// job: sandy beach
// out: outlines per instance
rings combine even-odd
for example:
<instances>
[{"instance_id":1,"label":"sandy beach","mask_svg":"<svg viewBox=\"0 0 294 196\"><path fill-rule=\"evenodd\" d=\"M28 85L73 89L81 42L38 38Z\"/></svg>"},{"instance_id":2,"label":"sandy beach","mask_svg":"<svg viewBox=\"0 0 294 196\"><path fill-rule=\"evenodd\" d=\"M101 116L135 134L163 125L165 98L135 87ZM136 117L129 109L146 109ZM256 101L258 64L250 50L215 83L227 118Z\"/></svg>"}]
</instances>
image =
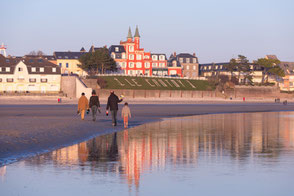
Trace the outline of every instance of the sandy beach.
<instances>
[{"instance_id":1,"label":"sandy beach","mask_svg":"<svg viewBox=\"0 0 294 196\"><path fill-rule=\"evenodd\" d=\"M105 115L105 100L102 100L102 113L98 115L98 119L95 123L91 119L91 115L87 115L83 122L77 114L77 106L73 103L77 100L65 100L62 104L57 104L55 99L42 101L38 99L34 100L17 99L15 102L7 100L0 99L0 166L25 158L73 144L81 142L96 136L122 130L122 118L118 115L119 122L117 127L112 127L111 122L111 117ZM145 123L157 121L162 119L181 116L211 114L224 113L257 112L286 111L294 111L294 104L284 105L280 103L266 102L236 102L209 100L200 102L187 100L165 101L135 101L129 100L133 117L130 121L130 126L137 126Z\"/></svg>"}]
</instances>

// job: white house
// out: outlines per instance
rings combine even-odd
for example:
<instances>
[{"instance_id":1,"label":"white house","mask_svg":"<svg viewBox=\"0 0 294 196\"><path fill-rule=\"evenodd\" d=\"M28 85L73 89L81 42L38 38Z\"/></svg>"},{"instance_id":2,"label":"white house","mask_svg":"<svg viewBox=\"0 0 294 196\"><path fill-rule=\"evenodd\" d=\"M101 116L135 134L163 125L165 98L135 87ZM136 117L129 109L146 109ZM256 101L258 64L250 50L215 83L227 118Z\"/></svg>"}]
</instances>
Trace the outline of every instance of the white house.
<instances>
[{"instance_id":1,"label":"white house","mask_svg":"<svg viewBox=\"0 0 294 196\"><path fill-rule=\"evenodd\" d=\"M60 88L61 74L60 67L52 63L45 59L41 58L6 58L0 54L0 92L19 92L42 93L55 93L60 92Z\"/></svg>"}]
</instances>

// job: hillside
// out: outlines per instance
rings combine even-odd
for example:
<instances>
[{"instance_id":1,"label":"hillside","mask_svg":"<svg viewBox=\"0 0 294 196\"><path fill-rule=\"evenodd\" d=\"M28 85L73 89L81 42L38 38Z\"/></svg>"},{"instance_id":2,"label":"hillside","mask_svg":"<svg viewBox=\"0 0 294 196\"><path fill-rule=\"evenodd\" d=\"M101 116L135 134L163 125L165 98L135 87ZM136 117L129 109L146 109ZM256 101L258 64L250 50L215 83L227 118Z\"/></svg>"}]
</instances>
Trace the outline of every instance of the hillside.
<instances>
[{"instance_id":1,"label":"hillside","mask_svg":"<svg viewBox=\"0 0 294 196\"><path fill-rule=\"evenodd\" d=\"M200 80L185 79L171 78L148 77L123 76L99 76L98 79L100 87L104 89L130 89L153 90L212 90L215 88L214 87L210 85L208 81Z\"/></svg>"}]
</instances>

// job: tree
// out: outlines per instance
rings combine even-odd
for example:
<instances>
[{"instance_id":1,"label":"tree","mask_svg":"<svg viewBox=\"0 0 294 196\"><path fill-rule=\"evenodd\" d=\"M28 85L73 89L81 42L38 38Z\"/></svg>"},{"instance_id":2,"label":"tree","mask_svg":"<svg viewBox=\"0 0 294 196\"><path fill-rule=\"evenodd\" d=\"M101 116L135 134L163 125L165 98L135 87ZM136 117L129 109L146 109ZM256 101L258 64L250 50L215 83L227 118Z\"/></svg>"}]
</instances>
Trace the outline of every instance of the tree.
<instances>
[{"instance_id":1,"label":"tree","mask_svg":"<svg viewBox=\"0 0 294 196\"><path fill-rule=\"evenodd\" d=\"M263 68L262 77L262 83L264 83L264 81L268 82L268 79L269 75L274 75L280 77L286 76L283 70L278 66L280 63L280 61L276 59L271 59L261 58L257 60L257 64Z\"/></svg>"},{"instance_id":2,"label":"tree","mask_svg":"<svg viewBox=\"0 0 294 196\"><path fill-rule=\"evenodd\" d=\"M230 81L232 79L234 71L238 70L237 69L237 64L236 59L231 59L229 63L230 64L225 65L226 69L230 72Z\"/></svg>"},{"instance_id":3,"label":"tree","mask_svg":"<svg viewBox=\"0 0 294 196\"><path fill-rule=\"evenodd\" d=\"M93 52L86 53L80 57L79 61L80 59L81 64L78 66L84 70L88 71L91 74L105 73L105 71L115 71L117 70L117 66L116 63L113 58L110 57L109 53L107 48L100 48Z\"/></svg>"},{"instance_id":4,"label":"tree","mask_svg":"<svg viewBox=\"0 0 294 196\"><path fill-rule=\"evenodd\" d=\"M40 50L37 51L32 51L28 54L30 55L35 56L43 56L46 54Z\"/></svg>"}]
</instances>

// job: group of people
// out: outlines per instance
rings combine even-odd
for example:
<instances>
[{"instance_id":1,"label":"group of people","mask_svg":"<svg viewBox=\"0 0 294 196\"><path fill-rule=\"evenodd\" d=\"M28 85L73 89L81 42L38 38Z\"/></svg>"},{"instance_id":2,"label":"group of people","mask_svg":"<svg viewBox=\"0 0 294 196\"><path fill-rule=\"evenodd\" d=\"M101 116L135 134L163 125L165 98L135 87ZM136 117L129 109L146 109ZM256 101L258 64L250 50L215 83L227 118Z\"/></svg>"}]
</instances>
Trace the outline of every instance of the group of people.
<instances>
[{"instance_id":1,"label":"group of people","mask_svg":"<svg viewBox=\"0 0 294 196\"><path fill-rule=\"evenodd\" d=\"M97 110L100 114L101 113L100 106L100 102L95 90L93 90L89 102L84 92L79 99L78 104L78 109L77 113L81 115L81 119L84 120L85 116L85 113L89 114L91 108L92 114L92 120L96 122ZM109 111L109 109L111 114L112 120L112 124L113 126L117 126L118 103L122 102L124 100L121 98L119 99L117 95L114 94L114 91L110 91L110 95L108 98L106 109L106 114L108 117ZM122 109L121 115L124 121L124 128L128 128L128 120L129 116L131 119L131 113L129 109L127 101Z\"/></svg>"}]
</instances>

